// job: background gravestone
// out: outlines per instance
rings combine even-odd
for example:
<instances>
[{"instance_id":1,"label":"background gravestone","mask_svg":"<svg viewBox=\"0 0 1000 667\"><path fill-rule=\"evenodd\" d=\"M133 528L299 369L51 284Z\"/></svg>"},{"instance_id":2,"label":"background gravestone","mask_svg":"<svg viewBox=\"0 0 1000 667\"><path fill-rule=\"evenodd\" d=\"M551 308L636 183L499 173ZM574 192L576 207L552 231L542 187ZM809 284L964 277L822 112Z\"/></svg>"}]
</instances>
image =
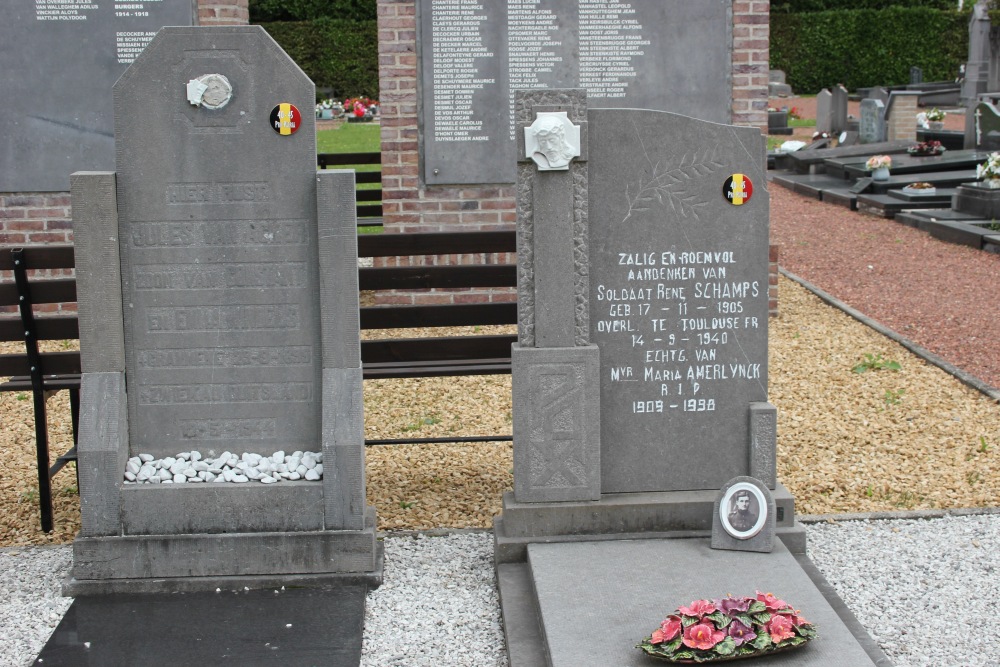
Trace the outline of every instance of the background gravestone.
<instances>
[{"instance_id":1,"label":"background gravestone","mask_svg":"<svg viewBox=\"0 0 1000 667\"><path fill-rule=\"evenodd\" d=\"M910 84L919 84L923 83L923 70L918 66L911 66L910 71Z\"/></svg>"},{"instance_id":2,"label":"background gravestone","mask_svg":"<svg viewBox=\"0 0 1000 667\"><path fill-rule=\"evenodd\" d=\"M859 137L861 143L873 143L885 141L884 105L880 100L867 98L860 102Z\"/></svg>"},{"instance_id":3,"label":"background gravestone","mask_svg":"<svg viewBox=\"0 0 1000 667\"><path fill-rule=\"evenodd\" d=\"M83 524L74 548L74 587L114 579L137 581L175 577L314 575L375 571L374 512L365 505L353 173L315 171L314 85L260 27L164 28L115 86L117 174L73 174L74 224L78 237L77 268L81 286L93 286L79 297L84 370L79 451ZM262 455L300 450L323 453L322 482L122 484L125 458L148 454L156 459L194 450L211 459L224 451ZM211 83L201 107L190 103L192 81L206 76ZM223 78L232 91L227 103Z\"/></svg>"},{"instance_id":4,"label":"background gravestone","mask_svg":"<svg viewBox=\"0 0 1000 667\"><path fill-rule=\"evenodd\" d=\"M832 129L832 94L829 90L824 88L817 94L816 98L817 102L816 131L820 133L831 133Z\"/></svg>"},{"instance_id":5,"label":"background gravestone","mask_svg":"<svg viewBox=\"0 0 1000 667\"><path fill-rule=\"evenodd\" d=\"M8 0L0 10L0 96L0 115L8 120L0 126L0 192L69 191L69 174L80 169L112 169L114 162L111 87L162 25L191 26L194 20L194 3L190 0L157 0L124 4L107 0Z\"/></svg>"},{"instance_id":6,"label":"background gravestone","mask_svg":"<svg viewBox=\"0 0 1000 667\"><path fill-rule=\"evenodd\" d=\"M973 113L973 122L974 143L970 148L986 151L995 151L1000 150L1000 110L987 102L981 102L974 107Z\"/></svg>"},{"instance_id":7,"label":"background gravestone","mask_svg":"<svg viewBox=\"0 0 1000 667\"><path fill-rule=\"evenodd\" d=\"M838 84L832 89L831 110L831 134L838 134L847 129L848 109L848 92L842 84Z\"/></svg>"}]
</instances>

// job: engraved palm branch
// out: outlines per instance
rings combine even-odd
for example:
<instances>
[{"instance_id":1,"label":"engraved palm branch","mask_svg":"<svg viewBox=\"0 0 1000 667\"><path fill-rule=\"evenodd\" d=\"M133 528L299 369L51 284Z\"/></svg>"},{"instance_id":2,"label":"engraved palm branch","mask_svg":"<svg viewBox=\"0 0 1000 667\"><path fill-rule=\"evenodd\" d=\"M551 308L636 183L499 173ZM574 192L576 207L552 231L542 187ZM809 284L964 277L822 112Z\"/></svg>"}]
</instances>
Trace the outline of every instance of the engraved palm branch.
<instances>
[{"instance_id":1,"label":"engraved palm branch","mask_svg":"<svg viewBox=\"0 0 1000 667\"><path fill-rule=\"evenodd\" d=\"M638 183L626 186L626 198L628 202L627 214L622 221L623 224L636 212L649 210L654 203L668 207L672 213L683 218L693 216L700 221L701 211L709 203L695 193L690 191L689 186L708 175L724 165L717 158L717 148L713 147L687 154L674 167L666 168L659 162L652 163L647 156L647 162L652 168L652 174L640 177Z\"/></svg>"}]
</instances>

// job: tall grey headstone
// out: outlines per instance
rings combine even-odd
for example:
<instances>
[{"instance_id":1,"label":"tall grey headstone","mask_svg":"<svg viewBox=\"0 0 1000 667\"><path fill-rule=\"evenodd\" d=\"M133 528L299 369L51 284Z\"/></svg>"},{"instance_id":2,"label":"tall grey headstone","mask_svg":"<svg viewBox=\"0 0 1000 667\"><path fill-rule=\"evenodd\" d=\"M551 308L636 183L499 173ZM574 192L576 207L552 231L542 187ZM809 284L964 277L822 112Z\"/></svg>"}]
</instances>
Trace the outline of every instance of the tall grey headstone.
<instances>
[{"instance_id":1,"label":"tall grey headstone","mask_svg":"<svg viewBox=\"0 0 1000 667\"><path fill-rule=\"evenodd\" d=\"M590 107L663 109L721 123L731 122L732 0L693 3L686 0L658 0L654 2L596 2L592 0L552 0L545 2L472 2L465 0L439 0L416 3L420 36L422 176L427 184L513 183L517 126L513 106L515 89L586 89Z\"/></svg>"},{"instance_id":2,"label":"tall grey headstone","mask_svg":"<svg viewBox=\"0 0 1000 667\"><path fill-rule=\"evenodd\" d=\"M831 110L831 132L836 135L847 129L848 105L848 92L842 84L838 84L832 89Z\"/></svg>"},{"instance_id":3,"label":"tall grey headstone","mask_svg":"<svg viewBox=\"0 0 1000 667\"><path fill-rule=\"evenodd\" d=\"M621 113L594 109L589 116L591 178L589 216L591 338L601 350L601 403L602 491L607 492L664 491L719 488L726 480L748 472L751 404L767 400L767 362L768 206L764 174L757 159L764 145L754 128L725 128L669 113L630 111L626 120Z\"/></svg>"},{"instance_id":4,"label":"tall grey headstone","mask_svg":"<svg viewBox=\"0 0 1000 667\"><path fill-rule=\"evenodd\" d=\"M750 475L775 490L779 531L796 531L792 499L775 475L776 409L767 401L768 203L763 159L766 143L758 129L724 126L664 111L585 109L581 91L521 91L516 98L520 127L531 126L537 114L563 112L581 127L582 153L565 172L542 172L525 156L518 166L519 341L512 350L514 374L514 492L504 495L502 516L495 522L498 562L522 559L530 542L553 539L585 539L585 535L712 530L711 507L718 490L729 478Z\"/></svg>"},{"instance_id":5,"label":"tall grey headstone","mask_svg":"<svg viewBox=\"0 0 1000 667\"><path fill-rule=\"evenodd\" d=\"M860 143L875 143L885 141L885 122L884 115L885 111L883 103L876 99L866 98L860 102L859 136Z\"/></svg>"},{"instance_id":6,"label":"tall grey headstone","mask_svg":"<svg viewBox=\"0 0 1000 667\"><path fill-rule=\"evenodd\" d=\"M0 192L69 191L70 173L82 170L111 170L114 165L113 117L111 87L161 26L191 26L195 19L195 3L190 0L163 0L125 3L106 0L11 0L0 6L0 117L7 119L0 127Z\"/></svg>"},{"instance_id":7,"label":"tall grey headstone","mask_svg":"<svg viewBox=\"0 0 1000 667\"><path fill-rule=\"evenodd\" d=\"M75 547L74 586L97 586L109 579L144 581L160 578L291 575L316 576L375 571L374 513L365 501L353 172L315 172L314 85L260 27L163 28L114 87L117 173L74 174L74 229L77 236L81 340L87 347L81 413L86 417L80 440L81 503L90 507ZM147 453L157 460L192 451L212 459L225 452L269 456L278 451L322 452L324 474L320 481L289 481L278 484L121 484L125 459ZM111 352L94 352L109 343Z\"/></svg>"},{"instance_id":8,"label":"tall grey headstone","mask_svg":"<svg viewBox=\"0 0 1000 667\"><path fill-rule=\"evenodd\" d=\"M832 130L832 101L833 95L828 89L824 88L817 95L816 100L817 104L816 119L816 131L821 133L825 132L829 134Z\"/></svg>"},{"instance_id":9,"label":"tall grey headstone","mask_svg":"<svg viewBox=\"0 0 1000 667\"><path fill-rule=\"evenodd\" d=\"M987 92L989 80L989 70L991 62L990 23L988 12L990 3L983 0L979 0L974 6L969 21L969 37L968 58L961 90L961 101L966 106L971 106L975 104L979 95Z\"/></svg>"},{"instance_id":10,"label":"tall grey headstone","mask_svg":"<svg viewBox=\"0 0 1000 667\"><path fill-rule=\"evenodd\" d=\"M923 83L923 70L918 66L911 66L910 71L910 84L919 84Z\"/></svg>"}]
</instances>

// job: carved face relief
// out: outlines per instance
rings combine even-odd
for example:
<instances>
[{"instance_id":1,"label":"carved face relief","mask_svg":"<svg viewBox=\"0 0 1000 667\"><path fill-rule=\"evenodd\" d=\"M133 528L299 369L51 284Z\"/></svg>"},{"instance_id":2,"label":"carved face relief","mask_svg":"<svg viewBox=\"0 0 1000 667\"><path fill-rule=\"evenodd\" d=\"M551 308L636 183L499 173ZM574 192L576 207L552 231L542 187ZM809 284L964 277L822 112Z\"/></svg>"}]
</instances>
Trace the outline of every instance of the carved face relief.
<instances>
[{"instance_id":1,"label":"carved face relief","mask_svg":"<svg viewBox=\"0 0 1000 667\"><path fill-rule=\"evenodd\" d=\"M540 170L567 170L572 159L580 155L580 128L569 121L566 112L540 112L533 124L525 129L525 137L526 157L530 157L536 164Z\"/></svg>"},{"instance_id":2,"label":"carved face relief","mask_svg":"<svg viewBox=\"0 0 1000 667\"><path fill-rule=\"evenodd\" d=\"M188 101L195 106L201 106L212 110L224 108L231 99L233 94L233 87L226 76L219 74L206 74L188 82L187 87Z\"/></svg>"}]
</instances>

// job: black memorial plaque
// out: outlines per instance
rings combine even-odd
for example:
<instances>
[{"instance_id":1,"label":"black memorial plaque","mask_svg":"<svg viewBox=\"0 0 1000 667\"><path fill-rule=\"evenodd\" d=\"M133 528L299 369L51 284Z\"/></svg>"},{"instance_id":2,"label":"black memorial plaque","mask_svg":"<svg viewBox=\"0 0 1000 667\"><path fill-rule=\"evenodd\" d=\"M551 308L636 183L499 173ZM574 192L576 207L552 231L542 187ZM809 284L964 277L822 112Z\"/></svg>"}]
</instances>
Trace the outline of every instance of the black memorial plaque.
<instances>
[{"instance_id":1,"label":"black memorial plaque","mask_svg":"<svg viewBox=\"0 0 1000 667\"><path fill-rule=\"evenodd\" d=\"M731 110L731 0L702 1L668 0L622 2L617 0L418 0L421 77L423 175L427 184L513 183L516 144L512 122L514 89L585 88L590 108L643 108L675 112L712 122L729 123Z\"/></svg>"},{"instance_id":2,"label":"black memorial plaque","mask_svg":"<svg viewBox=\"0 0 1000 667\"><path fill-rule=\"evenodd\" d=\"M76 170L113 170L114 164L112 85L163 25L191 26L195 17L193 0L4 0L0 14L0 113L6 121L0 126L0 192L69 191L69 175Z\"/></svg>"}]
</instances>

